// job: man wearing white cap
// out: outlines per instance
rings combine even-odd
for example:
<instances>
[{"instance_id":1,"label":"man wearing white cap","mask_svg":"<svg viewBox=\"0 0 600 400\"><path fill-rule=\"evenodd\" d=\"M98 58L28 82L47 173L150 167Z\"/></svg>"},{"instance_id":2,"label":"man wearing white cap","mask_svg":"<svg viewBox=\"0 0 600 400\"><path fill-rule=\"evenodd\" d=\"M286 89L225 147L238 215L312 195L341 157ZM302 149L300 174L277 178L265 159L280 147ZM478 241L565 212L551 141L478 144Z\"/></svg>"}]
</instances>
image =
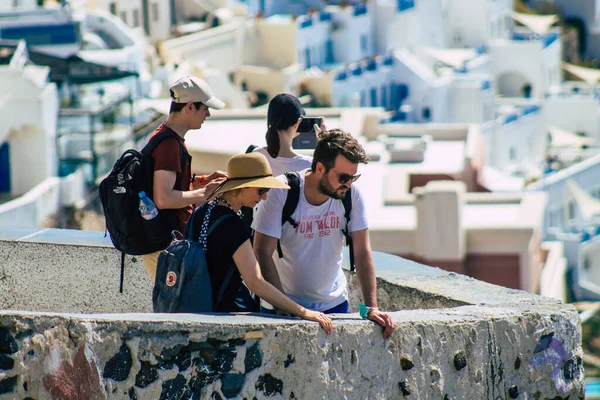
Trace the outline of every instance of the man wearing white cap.
<instances>
[{"instance_id":1,"label":"man wearing white cap","mask_svg":"<svg viewBox=\"0 0 600 400\"><path fill-rule=\"evenodd\" d=\"M153 166L153 193L152 198L160 213L167 213L171 215L172 227L160 227L160 229L174 229L183 232L188 219L192 212L195 204L205 202L207 197L223 180L225 176L222 172L215 172L205 177L192 177L191 170L191 157L187 150L184 137L189 130L200 129L206 118L210 117L210 108L220 110L226 105L214 96L208 84L199 78L187 76L176 81L170 88L171 102L168 119L151 134L150 140L161 134L162 139L152 152ZM158 257L160 251L142 256L142 261L153 282L155 278Z\"/></svg>"}]
</instances>

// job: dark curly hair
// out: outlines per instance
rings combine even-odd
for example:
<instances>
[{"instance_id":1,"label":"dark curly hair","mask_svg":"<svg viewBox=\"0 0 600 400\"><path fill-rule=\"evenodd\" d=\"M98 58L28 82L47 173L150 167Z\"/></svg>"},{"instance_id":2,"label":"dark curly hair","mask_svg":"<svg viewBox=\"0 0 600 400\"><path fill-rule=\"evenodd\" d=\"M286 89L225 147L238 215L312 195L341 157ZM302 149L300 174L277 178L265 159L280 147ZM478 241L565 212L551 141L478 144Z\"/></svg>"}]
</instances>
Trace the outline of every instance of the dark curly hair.
<instances>
[{"instance_id":1,"label":"dark curly hair","mask_svg":"<svg viewBox=\"0 0 600 400\"><path fill-rule=\"evenodd\" d=\"M334 167L337 156L341 155L354 164L362 163L366 164L368 161L368 157L364 149L353 136L349 133L339 129L332 129L322 132L319 136L318 142L313 155L313 159L311 167L312 171L316 173L316 165L320 161L328 171Z\"/></svg>"}]
</instances>

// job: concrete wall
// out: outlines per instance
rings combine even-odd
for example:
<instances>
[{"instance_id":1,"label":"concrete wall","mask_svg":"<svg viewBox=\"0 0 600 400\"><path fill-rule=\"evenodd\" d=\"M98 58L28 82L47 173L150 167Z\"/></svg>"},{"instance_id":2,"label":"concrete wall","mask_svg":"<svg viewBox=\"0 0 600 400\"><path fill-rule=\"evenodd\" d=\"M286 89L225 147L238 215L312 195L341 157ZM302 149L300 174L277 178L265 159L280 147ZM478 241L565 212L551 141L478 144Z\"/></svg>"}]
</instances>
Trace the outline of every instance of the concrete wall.
<instances>
[{"instance_id":1,"label":"concrete wall","mask_svg":"<svg viewBox=\"0 0 600 400\"><path fill-rule=\"evenodd\" d=\"M146 314L151 286L140 263L127 258L125 293L118 294L118 254L98 233L52 230L41 233L0 231L0 257L3 261L1 288L0 308L26 311L0 311L0 399L28 398L73 399L184 398L246 398L319 399L382 399L406 397L430 399L453 398L486 399L511 398L571 398L583 396L581 328L577 312L573 308L550 299L492 285L383 254L375 254L379 284L380 306L392 311L392 318L399 326L390 339L384 340L378 327L354 314L334 317L334 333L329 337L314 323L289 318L254 315L186 315ZM350 277L351 303L356 302L356 277ZM111 312L134 312L129 314L81 314L107 310Z\"/></svg>"},{"instance_id":2,"label":"concrete wall","mask_svg":"<svg viewBox=\"0 0 600 400\"><path fill-rule=\"evenodd\" d=\"M19 227L34 228L41 225L48 217L57 213L61 207L66 206L80 205L84 203L87 196L87 191L85 179L82 167L65 178L48 178L23 195L15 199L0 205L0 226L5 227Z\"/></svg>"}]
</instances>

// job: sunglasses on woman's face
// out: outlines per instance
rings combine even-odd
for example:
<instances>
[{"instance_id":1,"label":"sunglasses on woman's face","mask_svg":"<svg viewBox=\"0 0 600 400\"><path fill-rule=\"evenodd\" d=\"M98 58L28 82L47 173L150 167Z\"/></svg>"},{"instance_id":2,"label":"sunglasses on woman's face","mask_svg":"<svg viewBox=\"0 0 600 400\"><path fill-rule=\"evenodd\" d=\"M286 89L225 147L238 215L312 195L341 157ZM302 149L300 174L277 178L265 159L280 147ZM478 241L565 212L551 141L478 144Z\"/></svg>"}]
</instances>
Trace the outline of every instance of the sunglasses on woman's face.
<instances>
[{"instance_id":1,"label":"sunglasses on woman's face","mask_svg":"<svg viewBox=\"0 0 600 400\"><path fill-rule=\"evenodd\" d=\"M362 174L351 175L343 173L338 173L333 170L329 170L332 172L337 175L338 181L341 184L345 184L349 182L355 182L361 175Z\"/></svg>"},{"instance_id":2,"label":"sunglasses on woman's face","mask_svg":"<svg viewBox=\"0 0 600 400\"><path fill-rule=\"evenodd\" d=\"M270 189L271 188L260 188L258 191L259 196L262 196L267 193Z\"/></svg>"}]
</instances>

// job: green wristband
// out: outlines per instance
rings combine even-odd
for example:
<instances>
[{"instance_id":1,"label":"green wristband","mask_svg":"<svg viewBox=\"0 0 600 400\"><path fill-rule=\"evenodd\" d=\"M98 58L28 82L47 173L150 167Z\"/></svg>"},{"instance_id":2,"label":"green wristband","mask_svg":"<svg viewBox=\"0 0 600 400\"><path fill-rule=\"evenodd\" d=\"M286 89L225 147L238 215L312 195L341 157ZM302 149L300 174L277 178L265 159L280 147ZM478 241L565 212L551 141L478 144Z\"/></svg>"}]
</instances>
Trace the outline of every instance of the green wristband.
<instances>
[{"instance_id":1,"label":"green wristband","mask_svg":"<svg viewBox=\"0 0 600 400\"><path fill-rule=\"evenodd\" d=\"M362 319L367 319L367 315L369 310L369 307L362 303L359 303L359 313Z\"/></svg>"}]
</instances>

